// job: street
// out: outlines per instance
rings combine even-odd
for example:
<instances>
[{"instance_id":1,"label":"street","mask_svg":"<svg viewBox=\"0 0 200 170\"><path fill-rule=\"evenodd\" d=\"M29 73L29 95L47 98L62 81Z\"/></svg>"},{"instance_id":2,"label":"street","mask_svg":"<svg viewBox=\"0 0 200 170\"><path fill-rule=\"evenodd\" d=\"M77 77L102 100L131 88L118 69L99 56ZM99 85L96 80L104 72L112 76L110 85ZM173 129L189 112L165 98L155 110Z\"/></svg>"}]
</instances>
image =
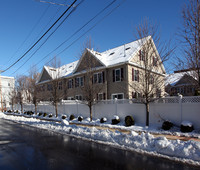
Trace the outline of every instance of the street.
<instances>
[{"instance_id":1,"label":"street","mask_svg":"<svg viewBox=\"0 0 200 170\"><path fill-rule=\"evenodd\" d=\"M0 170L17 169L21 170L25 169L31 170L35 169L39 170L52 169L60 170L65 169L108 169L149 169L185 169L195 169L195 167L167 160L127 151L115 148L105 145L86 141L65 135L57 134L56 133L31 127L0 119Z\"/></svg>"}]
</instances>

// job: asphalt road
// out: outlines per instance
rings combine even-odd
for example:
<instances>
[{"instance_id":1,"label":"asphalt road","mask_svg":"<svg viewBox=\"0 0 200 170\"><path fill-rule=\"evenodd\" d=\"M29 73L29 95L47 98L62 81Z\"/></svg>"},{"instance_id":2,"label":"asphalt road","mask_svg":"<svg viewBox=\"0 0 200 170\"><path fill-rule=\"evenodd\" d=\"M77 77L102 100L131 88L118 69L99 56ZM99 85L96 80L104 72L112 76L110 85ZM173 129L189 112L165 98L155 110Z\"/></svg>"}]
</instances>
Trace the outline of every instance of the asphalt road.
<instances>
[{"instance_id":1,"label":"asphalt road","mask_svg":"<svg viewBox=\"0 0 200 170\"><path fill-rule=\"evenodd\" d=\"M52 132L31 127L24 125L17 124L13 122L0 119L0 170L18 169L21 170L42 170L51 169L60 170L64 169L68 170L75 169L83 169L88 170L92 169L97 169L101 170L106 169L117 169L121 170L126 169L130 170L135 169L154 169L178 169L185 170L198 169L198 168L167 160L127 151L122 150L111 147L106 145L98 144L71 137L65 135L57 134Z\"/></svg>"}]
</instances>

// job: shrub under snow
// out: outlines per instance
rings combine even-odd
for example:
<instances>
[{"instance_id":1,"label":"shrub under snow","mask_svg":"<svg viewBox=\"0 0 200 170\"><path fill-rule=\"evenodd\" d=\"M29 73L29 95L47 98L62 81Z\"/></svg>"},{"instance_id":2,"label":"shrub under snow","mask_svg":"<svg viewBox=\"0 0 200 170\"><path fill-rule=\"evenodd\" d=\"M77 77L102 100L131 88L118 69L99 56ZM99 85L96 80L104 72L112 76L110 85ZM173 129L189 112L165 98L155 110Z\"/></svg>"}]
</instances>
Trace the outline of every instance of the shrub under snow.
<instances>
[{"instance_id":1,"label":"shrub under snow","mask_svg":"<svg viewBox=\"0 0 200 170\"><path fill-rule=\"evenodd\" d=\"M107 118L104 117L100 119L100 123L104 123L107 122Z\"/></svg>"},{"instance_id":2,"label":"shrub under snow","mask_svg":"<svg viewBox=\"0 0 200 170\"><path fill-rule=\"evenodd\" d=\"M181 132L192 132L194 129L193 124L191 122L187 121L183 121L181 124Z\"/></svg>"},{"instance_id":3,"label":"shrub under snow","mask_svg":"<svg viewBox=\"0 0 200 170\"><path fill-rule=\"evenodd\" d=\"M162 129L164 130L168 130L172 128L173 127L173 123L169 121L164 121L162 125Z\"/></svg>"},{"instance_id":4,"label":"shrub under snow","mask_svg":"<svg viewBox=\"0 0 200 170\"><path fill-rule=\"evenodd\" d=\"M125 119L125 124L126 126L130 126L135 124L134 120L132 116L126 116Z\"/></svg>"},{"instance_id":5,"label":"shrub under snow","mask_svg":"<svg viewBox=\"0 0 200 170\"><path fill-rule=\"evenodd\" d=\"M115 125L119 123L120 121L119 117L118 116L114 116L114 119L112 119L112 124Z\"/></svg>"}]
</instances>

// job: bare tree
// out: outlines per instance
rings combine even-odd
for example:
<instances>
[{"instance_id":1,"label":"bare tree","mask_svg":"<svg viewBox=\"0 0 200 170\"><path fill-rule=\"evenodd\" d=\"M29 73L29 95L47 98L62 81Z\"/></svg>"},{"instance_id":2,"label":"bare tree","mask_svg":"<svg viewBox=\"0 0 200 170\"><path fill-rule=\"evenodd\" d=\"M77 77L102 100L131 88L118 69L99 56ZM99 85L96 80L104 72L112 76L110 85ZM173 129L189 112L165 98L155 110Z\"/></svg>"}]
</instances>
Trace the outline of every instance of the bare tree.
<instances>
[{"instance_id":1,"label":"bare tree","mask_svg":"<svg viewBox=\"0 0 200 170\"><path fill-rule=\"evenodd\" d=\"M9 94L9 97L8 95L12 108L12 112L14 110L14 106L16 103L16 92L15 88L13 89L12 90Z\"/></svg>"},{"instance_id":2,"label":"bare tree","mask_svg":"<svg viewBox=\"0 0 200 170\"><path fill-rule=\"evenodd\" d=\"M38 68L31 66L29 70L28 83L29 84L28 87L28 92L31 99L30 99L34 105L35 107L35 113L37 113L37 107L38 103L40 100L40 96L38 92L38 88L36 84L38 80L39 76L39 72L38 74L37 69Z\"/></svg>"},{"instance_id":3,"label":"bare tree","mask_svg":"<svg viewBox=\"0 0 200 170\"><path fill-rule=\"evenodd\" d=\"M187 69L192 70L194 74L192 75L197 81L196 85L197 84L199 91L200 89L200 1L198 0L189 0L189 2L186 6L186 3L182 11L182 16L183 22L180 33L181 41L182 44L183 42L183 47L182 47L184 54L184 56L178 57L177 60L178 62L177 67L183 69Z\"/></svg>"},{"instance_id":4,"label":"bare tree","mask_svg":"<svg viewBox=\"0 0 200 170\"><path fill-rule=\"evenodd\" d=\"M27 77L23 75L19 75L21 76L17 76L16 79L16 88L17 94L16 98L18 103L19 103L21 107L21 111L23 114L23 105L25 98L26 85L26 81Z\"/></svg>"},{"instance_id":5,"label":"bare tree","mask_svg":"<svg viewBox=\"0 0 200 170\"><path fill-rule=\"evenodd\" d=\"M61 79L62 74L61 76L61 70L62 68L60 67L61 63L60 60L56 57L55 56L50 65L51 66L55 69L51 70L53 71L52 76L53 76L51 81L49 85L50 86L49 88L51 89L49 89L51 96L53 104L55 106L56 118L58 115L58 104L61 100L62 99L64 98L64 94L65 95L63 90L64 90L63 84L64 84L62 77Z\"/></svg>"},{"instance_id":6,"label":"bare tree","mask_svg":"<svg viewBox=\"0 0 200 170\"><path fill-rule=\"evenodd\" d=\"M149 103L156 99L154 98L157 97L161 97L164 93L164 86L165 70L162 63L168 60L171 53L172 53L173 49L170 48L168 44L161 44L160 42L160 38L158 30L158 25L153 23L146 18L142 21L140 25L136 27L136 39L141 39L139 40L138 41L138 45L142 47L140 51L139 52L138 62L141 67L132 68L132 81L129 86L133 89L133 97L140 98L143 104L144 103L146 107L146 126L149 126Z\"/></svg>"},{"instance_id":7,"label":"bare tree","mask_svg":"<svg viewBox=\"0 0 200 170\"><path fill-rule=\"evenodd\" d=\"M99 74L100 74L99 78L97 79L94 78L94 74L97 70L97 64L98 66L97 58L96 60L89 51L90 50L92 50L92 46L91 38L87 39L83 46L84 50L82 50L82 52L81 56L84 55L84 59L83 57L81 61L82 65L82 69L84 74L84 84L81 88L82 96L83 94L83 99L85 100L85 104L89 107L90 117L91 122L92 120L92 106L96 104L97 102L98 97L97 97L100 92L102 92L103 87L104 87L103 83L104 79L104 72L100 72ZM76 81L75 81L75 83L80 83ZM101 83L97 83L100 82L101 80ZM76 84L75 85L76 87Z\"/></svg>"}]
</instances>

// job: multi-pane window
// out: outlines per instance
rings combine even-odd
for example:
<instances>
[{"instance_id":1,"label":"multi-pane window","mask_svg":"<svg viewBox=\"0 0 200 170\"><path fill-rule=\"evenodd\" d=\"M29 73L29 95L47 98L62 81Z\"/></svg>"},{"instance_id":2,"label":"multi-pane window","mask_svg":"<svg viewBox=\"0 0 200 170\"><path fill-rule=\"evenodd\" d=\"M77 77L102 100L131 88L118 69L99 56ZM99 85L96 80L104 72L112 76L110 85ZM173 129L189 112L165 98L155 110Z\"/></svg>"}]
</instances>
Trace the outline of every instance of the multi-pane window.
<instances>
[{"instance_id":1,"label":"multi-pane window","mask_svg":"<svg viewBox=\"0 0 200 170\"><path fill-rule=\"evenodd\" d=\"M75 98L77 100L83 100L83 99L82 95L76 95Z\"/></svg>"},{"instance_id":2,"label":"multi-pane window","mask_svg":"<svg viewBox=\"0 0 200 170\"><path fill-rule=\"evenodd\" d=\"M82 87L84 83L83 77L79 77L75 78L75 87Z\"/></svg>"},{"instance_id":3,"label":"multi-pane window","mask_svg":"<svg viewBox=\"0 0 200 170\"><path fill-rule=\"evenodd\" d=\"M138 81L139 83L139 70L134 70L136 69L132 68L132 81Z\"/></svg>"},{"instance_id":4,"label":"multi-pane window","mask_svg":"<svg viewBox=\"0 0 200 170\"><path fill-rule=\"evenodd\" d=\"M114 69L113 72L113 82L118 82L123 80L124 76L123 70L125 69L122 68L117 68L119 69Z\"/></svg>"},{"instance_id":5,"label":"multi-pane window","mask_svg":"<svg viewBox=\"0 0 200 170\"><path fill-rule=\"evenodd\" d=\"M153 66L157 66L157 59L154 55L153 58Z\"/></svg>"},{"instance_id":6,"label":"multi-pane window","mask_svg":"<svg viewBox=\"0 0 200 170\"><path fill-rule=\"evenodd\" d=\"M140 60L143 61L145 60L145 54L143 50L140 50L139 55Z\"/></svg>"},{"instance_id":7,"label":"multi-pane window","mask_svg":"<svg viewBox=\"0 0 200 170\"><path fill-rule=\"evenodd\" d=\"M140 98L141 96L141 94L137 92L132 92L132 98Z\"/></svg>"},{"instance_id":8,"label":"multi-pane window","mask_svg":"<svg viewBox=\"0 0 200 170\"><path fill-rule=\"evenodd\" d=\"M69 79L68 82L68 89L73 88L73 79Z\"/></svg>"},{"instance_id":9,"label":"multi-pane window","mask_svg":"<svg viewBox=\"0 0 200 170\"><path fill-rule=\"evenodd\" d=\"M120 78L121 72L121 70L120 69L116 69L115 72L115 81L120 81L121 79L120 80L121 76Z\"/></svg>"},{"instance_id":10,"label":"multi-pane window","mask_svg":"<svg viewBox=\"0 0 200 170\"><path fill-rule=\"evenodd\" d=\"M154 83L154 79L153 75L150 75L149 84L153 84Z\"/></svg>"},{"instance_id":11,"label":"multi-pane window","mask_svg":"<svg viewBox=\"0 0 200 170\"><path fill-rule=\"evenodd\" d=\"M58 89L61 90L62 90L62 82L61 80L58 84Z\"/></svg>"},{"instance_id":12,"label":"multi-pane window","mask_svg":"<svg viewBox=\"0 0 200 170\"><path fill-rule=\"evenodd\" d=\"M119 99L123 99L124 98L124 94L123 93L120 93L116 94L112 94L112 99L116 99L115 98Z\"/></svg>"},{"instance_id":13,"label":"multi-pane window","mask_svg":"<svg viewBox=\"0 0 200 170\"><path fill-rule=\"evenodd\" d=\"M100 73L95 73L93 77L93 82L96 83L103 83L103 72L98 72Z\"/></svg>"},{"instance_id":14,"label":"multi-pane window","mask_svg":"<svg viewBox=\"0 0 200 170\"><path fill-rule=\"evenodd\" d=\"M47 84L47 89L48 91L52 91L53 89L52 84Z\"/></svg>"}]
</instances>

